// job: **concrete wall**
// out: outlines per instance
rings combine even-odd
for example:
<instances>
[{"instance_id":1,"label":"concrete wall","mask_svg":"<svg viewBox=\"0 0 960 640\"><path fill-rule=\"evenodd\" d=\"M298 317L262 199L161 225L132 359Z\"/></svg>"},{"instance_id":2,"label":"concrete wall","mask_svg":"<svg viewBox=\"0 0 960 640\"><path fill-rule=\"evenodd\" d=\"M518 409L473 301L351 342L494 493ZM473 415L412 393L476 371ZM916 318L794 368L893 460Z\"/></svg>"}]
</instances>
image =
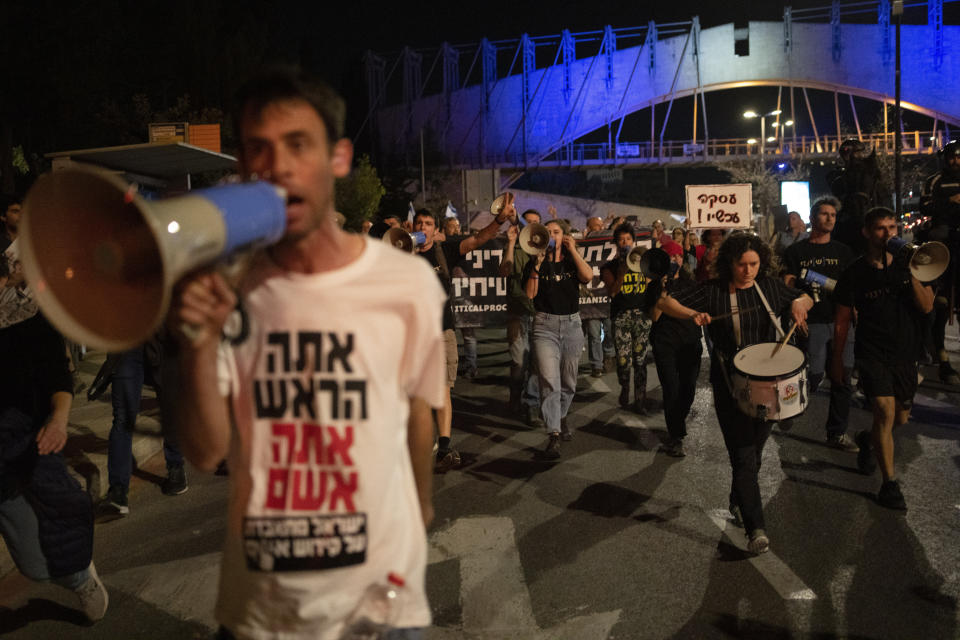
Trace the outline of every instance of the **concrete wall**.
<instances>
[{"instance_id":1,"label":"concrete wall","mask_svg":"<svg viewBox=\"0 0 960 640\"><path fill-rule=\"evenodd\" d=\"M596 200L521 190L509 189L515 196L515 201L519 212L532 208L538 210L546 223L550 218L546 211L551 204L557 209L557 217L568 219L576 230L584 230L587 218L597 216L604 218L611 213L615 216L637 216L639 226L650 226L654 220L662 219L668 229L681 223L670 215L685 218L685 211L676 211ZM491 200L479 200L477 205L470 204L471 218L471 228L481 228L490 222L491 215L488 208Z\"/></svg>"}]
</instances>

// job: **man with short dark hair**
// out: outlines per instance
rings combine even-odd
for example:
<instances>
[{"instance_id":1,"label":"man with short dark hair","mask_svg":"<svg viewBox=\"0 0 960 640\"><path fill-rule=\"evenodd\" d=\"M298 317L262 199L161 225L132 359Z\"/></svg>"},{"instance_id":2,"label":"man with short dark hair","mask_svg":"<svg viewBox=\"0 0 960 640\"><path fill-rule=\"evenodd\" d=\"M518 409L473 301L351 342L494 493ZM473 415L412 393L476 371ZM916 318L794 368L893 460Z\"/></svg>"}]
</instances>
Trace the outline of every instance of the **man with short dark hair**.
<instances>
[{"instance_id":1,"label":"man with short dark hair","mask_svg":"<svg viewBox=\"0 0 960 640\"><path fill-rule=\"evenodd\" d=\"M248 83L239 94L236 116L242 174L267 179L286 193L286 230L279 242L253 256L239 287L242 313L249 319L249 336L229 346L221 341L223 326L236 307L238 295L212 270L190 275L177 285L167 323L179 346L169 389L175 389L174 411L184 453L199 468L212 471L227 455L232 486L216 616L222 626L219 638L339 638L347 631L351 616L371 585L384 584L395 574L404 580L404 604L393 624L403 638L431 623L425 590L426 526L432 520L431 475L432 422L429 408L443 406L441 315L444 294L423 262L384 243L339 229L334 212L334 182L350 172L353 145L343 135L345 104L329 87L299 74L275 72Z\"/></svg>"},{"instance_id":2,"label":"man with short dark hair","mask_svg":"<svg viewBox=\"0 0 960 640\"><path fill-rule=\"evenodd\" d=\"M879 461L883 480L877 499L881 505L891 509L906 510L906 504L895 475L893 428L907 423L918 383L918 364L927 314L933 310L934 297L932 289L913 276L907 266L894 259L886 249L887 240L897 235L897 223L894 211L877 206L865 213L863 233L868 250L842 274L835 291L835 326L830 374L833 384L842 384L844 375L843 352L854 308L857 313L855 356L860 384L873 412L873 432L861 431L855 439L859 449L857 463L862 474L871 474ZM875 449L876 461L870 456Z\"/></svg>"},{"instance_id":3,"label":"man with short dark hair","mask_svg":"<svg viewBox=\"0 0 960 640\"><path fill-rule=\"evenodd\" d=\"M4 194L0 199L0 233L0 253L4 252L18 236L18 230L22 207L22 199L17 196L9 195Z\"/></svg>"},{"instance_id":4,"label":"man with short dark hair","mask_svg":"<svg viewBox=\"0 0 960 640\"><path fill-rule=\"evenodd\" d=\"M829 345L834 333L833 288L843 272L853 259L852 251L845 244L832 240L831 234L835 226L840 206L838 199L828 196L816 200L811 208L810 218L812 227L809 237L789 245L784 253L785 283L811 295L816 302L808 315L808 332L806 348L808 355L809 393L816 391L825 375ZM826 425L826 440L829 445L842 450L856 452L859 448L846 433L852 389L850 379L853 366L853 334L852 329L842 350L844 375L841 383L831 383L829 408ZM807 282L802 276L807 273Z\"/></svg>"},{"instance_id":5,"label":"man with short dark hair","mask_svg":"<svg viewBox=\"0 0 960 640\"><path fill-rule=\"evenodd\" d=\"M459 453L451 447L452 423L452 403L450 392L456 381L458 366L458 356L452 304L452 271L469 252L480 247L494 237L502 224L516 216L512 194L508 194L503 210L485 227L474 235L438 241L438 227L436 217L426 209L420 209L415 213L413 227L414 231L425 233L426 242L418 248L418 254L428 262L435 272L448 297L443 312L443 331L447 377L447 385L443 406L437 409L438 450L436 454L435 471L442 473L458 466L460 462Z\"/></svg>"}]
</instances>

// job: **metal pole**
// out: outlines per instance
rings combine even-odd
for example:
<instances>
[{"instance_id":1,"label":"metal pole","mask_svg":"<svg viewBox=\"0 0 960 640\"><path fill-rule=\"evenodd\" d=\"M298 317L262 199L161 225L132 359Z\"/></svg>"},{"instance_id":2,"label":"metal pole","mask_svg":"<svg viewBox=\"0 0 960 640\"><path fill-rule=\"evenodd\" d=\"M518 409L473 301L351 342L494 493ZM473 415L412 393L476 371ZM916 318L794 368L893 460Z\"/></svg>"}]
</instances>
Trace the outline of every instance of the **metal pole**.
<instances>
[{"instance_id":1,"label":"metal pole","mask_svg":"<svg viewBox=\"0 0 960 640\"><path fill-rule=\"evenodd\" d=\"M903 7L903 0L895 0L893 3L892 12L895 18L895 111L896 115L895 122L895 184L895 208L898 221L902 216L902 157L902 124L901 101L901 30Z\"/></svg>"},{"instance_id":2,"label":"metal pole","mask_svg":"<svg viewBox=\"0 0 960 640\"><path fill-rule=\"evenodd\" d=\"M427 193L425 181L425 166L424 143L424 137L423 130L421 127L420 134L420 143L421 177L421 190L423 203L423 207L427 208Z\"/></svg>"},{"instance_id":3,"label":"metal pole","mask_svg":"<svg viewBox=\"0 0 960 640\"><path fill-rule=\"evenodd\" d=\"M765 152L765 144L766 140L765 133L765 120L767 116L761 114L761 137L759 146L761 158Z\"/></svg>"}]
</instances>

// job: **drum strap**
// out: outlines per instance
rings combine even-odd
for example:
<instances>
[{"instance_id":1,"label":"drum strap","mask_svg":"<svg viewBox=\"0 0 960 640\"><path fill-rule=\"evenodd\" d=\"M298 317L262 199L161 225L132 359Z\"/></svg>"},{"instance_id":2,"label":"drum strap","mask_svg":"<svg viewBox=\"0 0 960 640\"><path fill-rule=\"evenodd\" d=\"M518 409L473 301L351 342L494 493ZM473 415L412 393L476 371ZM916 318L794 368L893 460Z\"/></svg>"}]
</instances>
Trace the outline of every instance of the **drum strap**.
<instances>
[{"instance_id":1,"label":"drum strap","mask_svg":"<svg viewBox=\"0 0 960 640\"><path fill-rule=\"evenodd\" d=\"M741 327L738 304L736 294L736 289L734 292L730 293L730 309L734 335L736 345L738 349L741 347Z\"/></svg>"},{"instance_id":2,"label":"drum strap","mask_svg":"<svg viewBox=\"0 0 960 640\"><path fill-rule=\"evenodd\" d=\"M754 286L761 301L766 309L775 328L778 334L779 338L783 338L785 334L779 321L770 306L759 285L754 282Z\"/></svg>"}]
</instances>

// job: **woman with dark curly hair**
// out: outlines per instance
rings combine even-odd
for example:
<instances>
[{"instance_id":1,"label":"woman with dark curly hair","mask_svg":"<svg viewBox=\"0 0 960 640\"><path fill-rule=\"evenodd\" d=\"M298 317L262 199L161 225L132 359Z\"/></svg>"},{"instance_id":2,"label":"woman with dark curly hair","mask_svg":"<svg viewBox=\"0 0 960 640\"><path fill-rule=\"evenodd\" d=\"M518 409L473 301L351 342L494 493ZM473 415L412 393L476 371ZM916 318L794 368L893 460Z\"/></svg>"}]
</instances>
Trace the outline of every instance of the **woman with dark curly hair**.
<instances>
[{"instance_id":1,"label":"woman with dark curly hair","mask_svg":"<svg viewBox=\"0 0 960 640\"><path fill-rule=\"evenodd\" d=\"M769 539L766 534L758 477L763 447L771 431L772 423L743 413L739 408L730 388L730 364L737 350L753 344L776 341L783 331L777 318L789 313L800 329L806 331L806 312L813 306L813 300L775 277L777 266L771 247L759 237L750 233L733 233L721 245L714 265L714 277L700 285L661 299L656 307L674 318L692 318L699 326L707 325L712 342L710 381L713 387L715 408L732 467L732 487L730 495L730 510L738 524L742 523L747 533L749 551L761 554L769 549ZM739 311L713 323L711 318L731 313Z\"/></svg>"}]
</instances>

